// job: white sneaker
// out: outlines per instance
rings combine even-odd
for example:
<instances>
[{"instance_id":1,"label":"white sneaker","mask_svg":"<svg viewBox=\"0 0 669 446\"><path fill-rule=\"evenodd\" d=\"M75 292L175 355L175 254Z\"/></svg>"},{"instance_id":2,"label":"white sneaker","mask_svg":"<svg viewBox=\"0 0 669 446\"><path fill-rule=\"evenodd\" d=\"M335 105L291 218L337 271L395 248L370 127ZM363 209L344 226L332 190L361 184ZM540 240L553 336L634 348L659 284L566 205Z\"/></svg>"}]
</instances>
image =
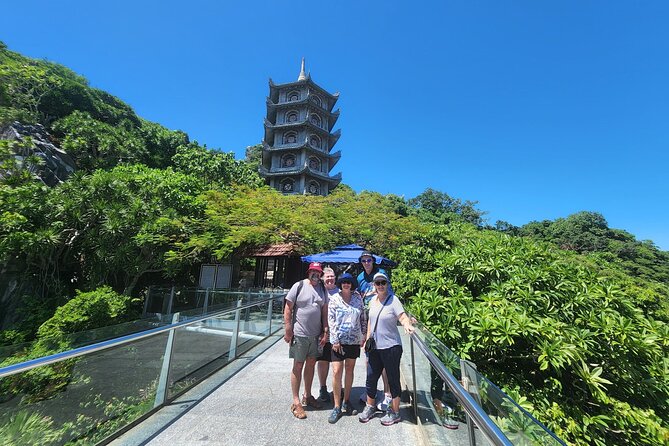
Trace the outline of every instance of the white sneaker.
<instances>
[{"instance_id":1,"label":"white sneaker","mask_svg":"<svg viewBox=\"0 0 669 446\"><path fill-rule=\"evenodd\" d=\"M388 395L385 395L383 402L382 402L377 405L377 409L382 412L387 412L387 411L390 406L392 402L392 397Z\"/></svg>"}]
</instances>

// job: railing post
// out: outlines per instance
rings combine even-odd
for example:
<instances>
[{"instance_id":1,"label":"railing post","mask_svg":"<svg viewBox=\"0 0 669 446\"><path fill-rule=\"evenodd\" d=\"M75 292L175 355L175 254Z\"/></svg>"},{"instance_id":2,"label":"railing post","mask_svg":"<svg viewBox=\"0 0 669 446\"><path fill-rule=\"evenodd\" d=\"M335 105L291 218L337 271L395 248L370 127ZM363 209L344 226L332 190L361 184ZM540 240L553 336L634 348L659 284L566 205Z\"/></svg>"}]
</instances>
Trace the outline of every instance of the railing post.
<instances>
[{"instance_id":1,"label":"railing post","mask_svg":"<svg viewBox=\"0 0 669 446\"><path fill-rule=\"evenodd\" d=\"M471 379L470 374L470 368L476 370L475 364L470 361L461 359L460 364L462 383L463 388L474 397L479 405L481 404L478 394L478 390L474 380ZM470 446L476 446L476 441L474 423L470 416L466 414L467 427Z\"/></svg>"},{"instance_id":2,"label":"railing post","mask_svg":"<svg viewBox=\"0 0 669 446\"><path fill-rule=\"evenodd\" d=\"M414 346L413 335L409 335L410 343L411 365L411 369L413 385L413 409L416 421L419 420L419 417L417 401L417 385L415 365Z\"/></svg>"},{"instance_id":3,"label":"railing post","mask_svg":"<svg viewBox=\"0 0 669 446\"><path fill-rule=\"evenodd\" d=\"M162 405L167 400L169 385L169 374L171 363L171 358L173 351L174 338L176 329L175 331L174 329L169 331L160 375L156 391L156 395L154 403L154 408ZM172 324L179 322L179 313L175 313L172 318Z\"/></svg>"},{"instance_id":4,"label":"railing post","mask_svg":"<svg viewBox=\"0 0 669 446\"><path fill-rule=\"evenodd\" d=\"M228 356L229 361L235 359L236 355L237 344L239 331L241 311L240 309L243 303L243 299L238 299L237 304L237 309L235 312L235 320L234 325L233 332L230 343L229 358Z\"/></svg>"},{"instance_id":5,"label":"railing post","mask_svg":"<svg viewBox=\"0 0 669 446\"><path fill-rule=\"evenodd\" d=\"M151 297L153 286L149 286L146 292L143 310L142 314L142 318L146 318L147 313L149 304L149 301Z\"/></svg>"},{"instance_id":6,"label":"railing post","mask_svg":"<svg viewBox=\"0 0 669 446\"><path fill-rule=\"evenodd\" d=\"M172 310L173 302L175 294L175 286L171 286L170 296L168 300L167 306L163 306L164 309L163 314L170 314Z\"/></svg>"},{"instance_id":7,"label":"railing post","mask_svg":"<svg viewBox=\"0 0 669 446\"><path fill-rule=\"evenodd\" d=\"M271 328L272 323L273 307L273 293L270 293L269 301L268 301L267 324L267 334L268 336L272 333Z\"/></svg>"},{"instance_id":8,"label":"railing post","mask_svg":"<svg viewBox=\"0 0 669 446\"><path fill-rule=\"evenodd\" d=\"M205 298L203 308L203 315L206 315L208 310L208 306L209 298L210 288L207 288L205 294Z\"/></svg>"}]
</instances>

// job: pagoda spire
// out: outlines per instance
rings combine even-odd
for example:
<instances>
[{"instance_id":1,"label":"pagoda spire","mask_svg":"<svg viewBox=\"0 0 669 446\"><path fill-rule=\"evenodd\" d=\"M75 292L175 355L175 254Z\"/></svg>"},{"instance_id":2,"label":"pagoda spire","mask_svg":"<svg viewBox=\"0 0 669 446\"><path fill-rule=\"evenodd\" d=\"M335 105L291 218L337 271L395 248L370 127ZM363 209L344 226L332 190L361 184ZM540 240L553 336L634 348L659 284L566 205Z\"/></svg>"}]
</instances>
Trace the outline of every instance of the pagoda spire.
<instances>
[{"instance_id":1,"label":"pagoda spire","mask_svg":"<svg viewBox=\"0 0 669 446\"><path fill-rule=\"evenodd\" d=\"M303 56L301 63L301 69L300 73L298 77L298 81L302 81L307 79L307 77L305 71L305 60Z\"/></svg>"}]
</instances>

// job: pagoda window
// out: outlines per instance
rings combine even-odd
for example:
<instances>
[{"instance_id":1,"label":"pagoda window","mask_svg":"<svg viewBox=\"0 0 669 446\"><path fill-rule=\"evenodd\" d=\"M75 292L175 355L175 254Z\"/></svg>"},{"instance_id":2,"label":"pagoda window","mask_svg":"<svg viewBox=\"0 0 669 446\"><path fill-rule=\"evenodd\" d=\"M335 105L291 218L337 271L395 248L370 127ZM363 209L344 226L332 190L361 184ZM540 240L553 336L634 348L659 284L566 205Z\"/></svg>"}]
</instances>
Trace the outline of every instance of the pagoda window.
<instances>
[{"instance_id":1,"label":"pagoda window","mask_svg":"<svg viewBox=\"0 0 669 446\"><path fill-rule=\"evenodd\" d=\"M297 122L299 116L298 112L293 110L287 113L286 112L286 117L285 122L290 123Z\"/></svg>"},{"instance_id":2,"label":"pagoda window","mask_svg":"<svg viewBox=\"0 0 669 446\"><path fill-rule=\"evenodd\" d=\"M319 158L313 156L309 158L309 165L310 169L317 171L321 171L321 162Z\"/></svg>"},{"instance_id":3,"label":"pagoda window","mask_svg":"<svg viewBox=\"0 0 669 446\"><path fill-rule=\"evenodd\" d=\"M310 98L312 102L320 107L322 107L322 101L320 97L318 95L312 94L310 97Z\"/></svg>"},{"instance_id":4,"label":"pagoda window","mask_svg":"<svg viewBox=\"0 0 669 446\"><path fill-rule=\"evenodd\" d=\"M321 127L322 123L322 120L319 115L315 114L311 114L310 117L310 122L315 125L319 127Z\"/></svg>"},{"instance_id":5,"label":"pagoda window","mask_svg":"<svg viewBox=\"0 0 669 446\"><path fill-rule=\"evenodd\" d=\"M295 166L295 164L296 158L294 154L286 154L282 156L281 161L281 167L284 168L290 168Z\"/></svg>"},{"instance_id":6,"label":"pagoda window","mask_svg":"<svg viewBox=\"0 0 669 446\"><path fill-rule=\"evenodd\" d=\"M287 178L280 181L280 190L284 193L290 193L294 192L295 181L291 178Z\"/></svg>"},{"instance_id":7,"label":"pagoda window","mask_svg":"<svg viewBox=\"0 0 669 446\"><path fill-rule=\"evenodd\" d=\"M287 94L287 101L290 102L298 101L300 97L300 95L298 91L292 91Z\"/></svg>"},{"instance_id":8,"label":"pagoda window","mask_svg":"<svg viewBox=\"0 0 669 446\"><path fill-rule=\"evenodd\" d=\"M283 144L295 144L297 141L297 133L295 132L288 132L284 134L283 139Z\"/></svg>"},{"instance_id":9,"label":"pagoda window","mask_svg":"<svg viewBox=\"0 0 669 446\"><path fill-rule=\"evenodd\" d=\"M309 142L310 146L317 149L321 149L321 139L316 135L312 134L309 138Z\"/></svg>"},{"instance_id":10,"label":"pagoda window","mask_svg":"<svg viewBox=\"0 0 669 446\"><path fill-rule=\"evenodd\" d=\"M320 186L318 182L314 181L310 181L309 184L308 189L308 193L314 195L319 195L320 193Z\"/></svg>"}]
</instances>

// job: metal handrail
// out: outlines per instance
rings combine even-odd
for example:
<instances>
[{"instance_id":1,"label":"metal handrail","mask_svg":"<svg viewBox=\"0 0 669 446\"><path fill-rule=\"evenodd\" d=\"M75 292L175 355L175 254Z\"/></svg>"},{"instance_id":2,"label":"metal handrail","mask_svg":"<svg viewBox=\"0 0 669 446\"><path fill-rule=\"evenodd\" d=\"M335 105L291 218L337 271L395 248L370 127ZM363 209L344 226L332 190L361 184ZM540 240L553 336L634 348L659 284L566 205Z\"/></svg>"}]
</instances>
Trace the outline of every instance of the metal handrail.
<instances>
[{"instance_id":1,"label":"metal handrail","mask_svg":"<svg viewBox=\"0 0 669 446\"><path fill-rule=\"evenodd\" d=\"M418 347L422 352L442 379L449 387L466 412L473 420L490 442L495 445L513 446L513 444L483 410L469 393L460 384L457 380L446 367L416 333L412 333L411 339Z\"/></svg>"},{"instance_id":2,"label":"metal handrail","mask_svg":"<svg viewBox=\"0 0 669 446\"><path fill-rule=\"evenodd\" d=\"M186 321L174 323L160 327L116 338L58 353L0 368L0 378L12 375L33 369L41 366L48 365L99 351L116 347L173 330L194 324L210 318L221 316L228 313L234 312L285 297L285 294L270 295L270 297L225 310L221 310L204 316L200 316Z\"/></svg>"}]
</instances>

